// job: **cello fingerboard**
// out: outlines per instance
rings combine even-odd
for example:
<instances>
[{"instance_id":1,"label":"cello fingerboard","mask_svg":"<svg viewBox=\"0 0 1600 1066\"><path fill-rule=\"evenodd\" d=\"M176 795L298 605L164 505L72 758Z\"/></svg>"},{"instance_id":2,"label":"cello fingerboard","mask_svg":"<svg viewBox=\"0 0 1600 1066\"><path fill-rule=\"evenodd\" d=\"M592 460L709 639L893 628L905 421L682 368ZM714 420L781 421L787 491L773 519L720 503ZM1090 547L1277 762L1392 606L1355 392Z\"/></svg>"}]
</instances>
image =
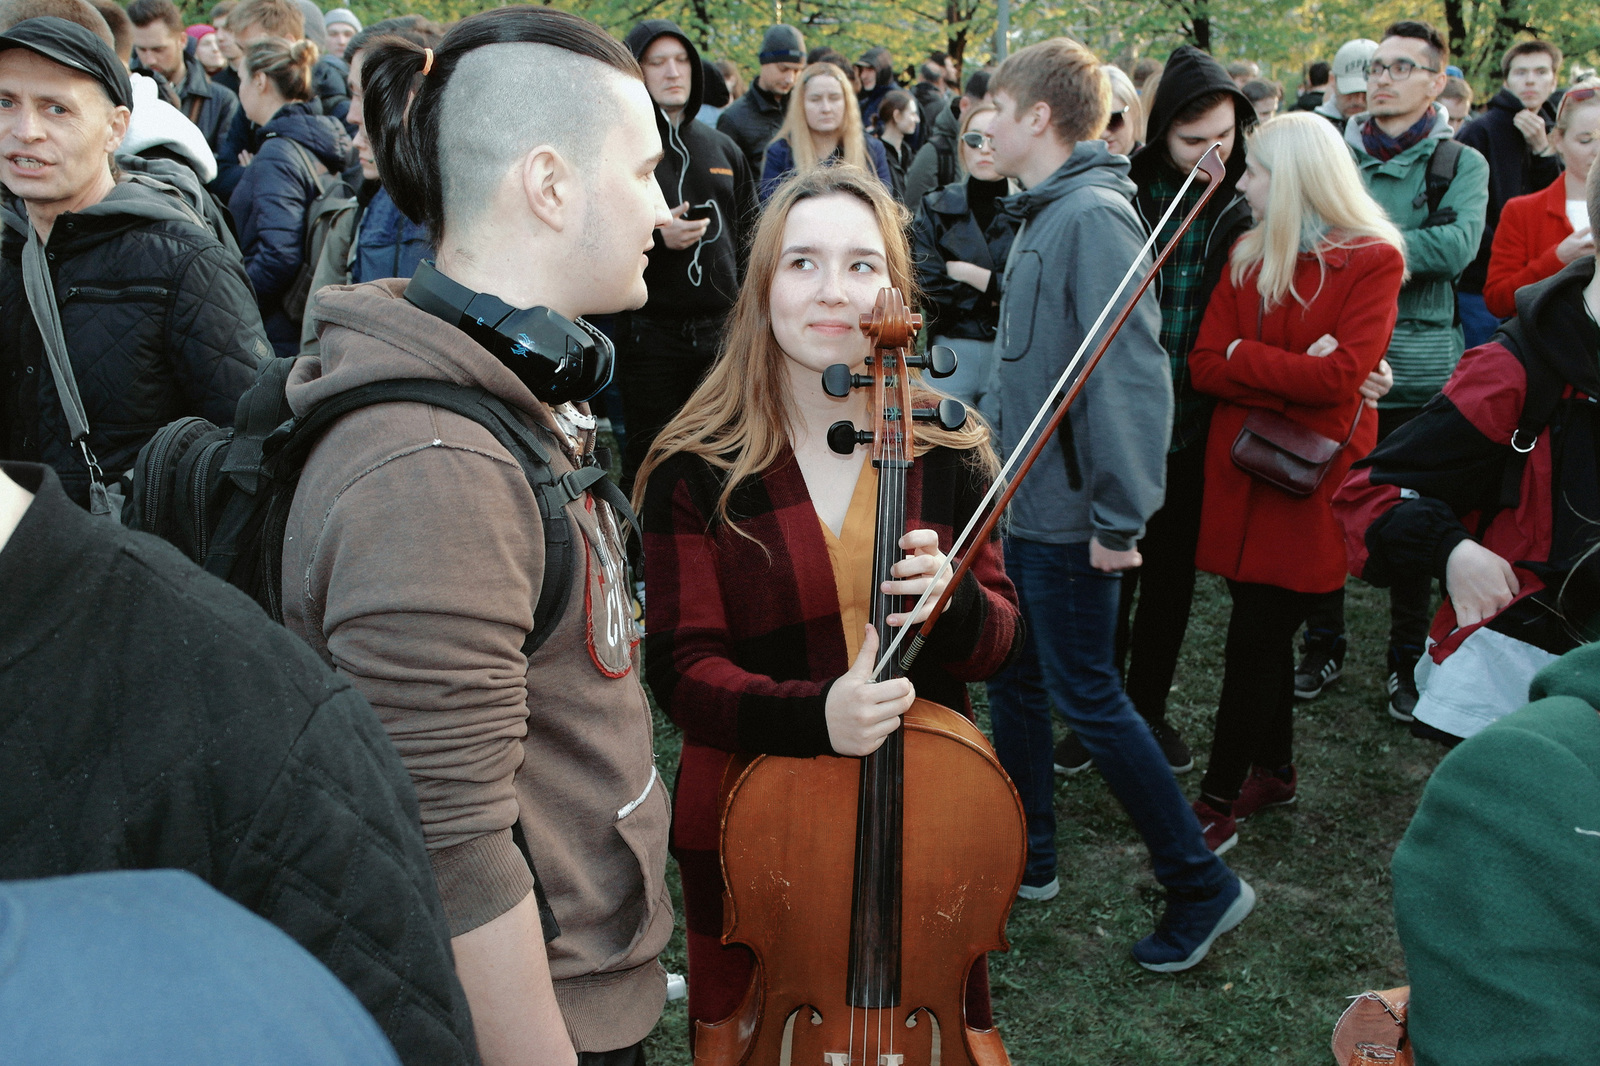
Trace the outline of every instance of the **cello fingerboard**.
<instances>
[{"instance_id":1,"label":"cello fingerboard","mask_svg":"<svg viewBox=\"0 0 1600 1066\"><path fill-rule=\"evenodd\" d=\"M877 751L861 759L847 1000L854 1007L879 1009L899 1005L901 988L901 953L902 843L904 776L904 727L892 732ZM903 597L885 595L881 590L883 582L892 578L890 568L904 555L898 543L905 529L905 492L907 461L897 458L875 460L879 478L878 516L873 565L874 583L873 619L883 648L893 636L885 618L904 609ZM883 681L898 675L898 666L890 663L875 680ZM909 419L892 427L896 432L909 432Z\"/></svg>"}]
</instances>

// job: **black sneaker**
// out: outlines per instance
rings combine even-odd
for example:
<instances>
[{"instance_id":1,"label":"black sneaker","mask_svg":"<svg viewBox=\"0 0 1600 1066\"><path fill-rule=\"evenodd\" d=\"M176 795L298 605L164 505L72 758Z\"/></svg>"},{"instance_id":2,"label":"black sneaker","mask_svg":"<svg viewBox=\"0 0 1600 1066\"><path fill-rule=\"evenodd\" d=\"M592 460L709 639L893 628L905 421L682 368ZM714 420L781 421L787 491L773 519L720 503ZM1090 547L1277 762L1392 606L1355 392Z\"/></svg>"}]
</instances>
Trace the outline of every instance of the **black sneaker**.
<instances>
[{"instance_id":1,"label":"black sneaker","mask_svg":"<svg viewBox=\"0 0 1600 1066\"><path fill-rule=\"evenodd\" d=\"M1194 764L1192 753L1175 729L1165 722L1150 723L1150 728L1174 774L1182 774L1193 770Z\"/></svg>"},{"instance_id":2,"label":"black sneaker","mask_svg":"<svg viewBox=\"0 0 1600 1066\"><path fill-rule=\"evenodd\" d=\"M1092 766L1091 756L1075 734L1069 733L1054 749L1054 769L1057 774L1074 775Z\"/></svg>"},{"instance_id":3,"label":"black sneaker","mask_svg":"<svg viewBox=\"0 0 1600 1066\"><path fill-rule=\"evenodd\" d=\"M1326 687L1340 679L1347 646L1346 638L1343 634L1337 636L1320 631L1308 630L1302 644L1302 657L1294 675L1294 697L1303 700L1312 700L1319 696Z\"/></svg>"},{"instance_id":4,"label":"black sneaker","mask_svg":"<svg viewBox=\"0 0 1600 1066\"><path fill-rule=\"evenodd\" d=\"M1389 695L1388 712L1391 718L1401 722L1410 723L1414 721L1414 712L1420 697L1415 682L1415 668L1422 654L1421 649L1410 647L1397 647L1391 646L1388 653L1389 664L1391 668L1387 684Z\"/></svg>"}]
</instances>

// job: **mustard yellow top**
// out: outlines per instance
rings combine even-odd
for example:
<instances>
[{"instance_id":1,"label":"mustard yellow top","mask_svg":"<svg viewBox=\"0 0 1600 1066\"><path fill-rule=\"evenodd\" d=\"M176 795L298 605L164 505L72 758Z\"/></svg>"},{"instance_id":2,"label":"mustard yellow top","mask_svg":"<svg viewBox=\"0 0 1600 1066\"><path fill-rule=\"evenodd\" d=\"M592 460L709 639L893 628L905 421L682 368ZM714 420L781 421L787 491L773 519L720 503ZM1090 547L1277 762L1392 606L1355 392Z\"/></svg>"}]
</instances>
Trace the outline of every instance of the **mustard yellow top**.
<instances>
[{"instance_id":1,"label":"mustard yellow top","mask_svg":"<svg viewBox=\"0 0 1600 1066\"><path fill-rule=\"evenodd\" d=\"M826 544L839 598L841 618L849 661L853 663L860 650L866 625L870 623L873 594L872 566L875 540L878 476L877 468L869 460L863 463L839 536L818 516Z\"/></svg>"}]
</instances>

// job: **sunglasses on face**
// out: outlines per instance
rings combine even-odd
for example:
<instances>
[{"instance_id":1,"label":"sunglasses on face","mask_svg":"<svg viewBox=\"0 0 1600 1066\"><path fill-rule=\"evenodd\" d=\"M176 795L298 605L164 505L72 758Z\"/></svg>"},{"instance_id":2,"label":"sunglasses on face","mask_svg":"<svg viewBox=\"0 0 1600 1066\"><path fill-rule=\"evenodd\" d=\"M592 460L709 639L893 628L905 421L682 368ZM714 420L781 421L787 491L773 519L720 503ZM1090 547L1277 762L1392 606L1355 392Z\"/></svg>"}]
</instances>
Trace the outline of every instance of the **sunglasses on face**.
<instances>
[{"instance_id":1,"label":"sunglasses on face","mask_svg":"<svg viewBox=\"0 0 1600 1066\"><path fill-rule=\"evenodd\" d=\"M1126 114L1129 108L1125 107L1121 109L1111 112L1105 129L1105 133L1114 133L1123 129L1126 123Z\"/></svg>"},{"instance_id":2,"label":"sunglasses on face","mask_svg":"<svg viewBox=\"0 0 1600 1066\"><path fill-rule=\"evenodd\" d=\"M987 134L976 132L968 132L961 136L962 143L969 148L979 151L992 148L992 138Z\"/></svg>"}]
</instances>

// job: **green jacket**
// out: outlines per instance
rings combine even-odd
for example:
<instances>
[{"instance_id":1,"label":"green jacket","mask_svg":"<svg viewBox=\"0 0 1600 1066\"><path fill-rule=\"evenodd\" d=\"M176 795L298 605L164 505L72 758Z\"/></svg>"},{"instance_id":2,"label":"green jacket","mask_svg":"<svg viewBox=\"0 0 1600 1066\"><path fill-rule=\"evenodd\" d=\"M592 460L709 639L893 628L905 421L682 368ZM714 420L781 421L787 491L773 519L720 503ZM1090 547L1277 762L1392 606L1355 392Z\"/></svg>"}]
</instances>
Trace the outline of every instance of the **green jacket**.
<instances>
[{"instance_id":1,"label":"green jacket","mask_svg":"<svg viewBox=\"0 0 1600 1066\"><path fill-rule=\"evenodd\" d=\"M1425 790L1417 812L1392 861L1395 918L1412 985L1408 1027L1419 1066L1472 1066L1594 1062L1600 1043L1600 795L1600 644L1588 644L1566 654L1535 676L1529 696L1535 701L1460 744L1438 766Z\"/></svg>"},{"instance_id":2,"label":"green jacket","mask_svg":"<svg viewBox=\"0 0 1600 1066\"><path fill-rule=\"evenodd\" d=\"M1454 208L1455 221L1421 229L1428 215L1425 194L1426 170L1437 145L1452 136L1444 108L1436 106L1437 123L1428 138L1383 163L1366 152L1359 132L1370 116L1365 112L1347 121L1346 138L1369 191L1403 233L1409 278L1400 295L1398 317L1387 356L1395 377L1394 389L1379 403L1384 408L1421 407L1446 383L1465 347L1456 317L1455 281L1475 258L1485 223L1489 170L1485 157L1470 147L1463 150L1452 182L1441 203L1441 209Z\"/></svg>"}]
</instances>

